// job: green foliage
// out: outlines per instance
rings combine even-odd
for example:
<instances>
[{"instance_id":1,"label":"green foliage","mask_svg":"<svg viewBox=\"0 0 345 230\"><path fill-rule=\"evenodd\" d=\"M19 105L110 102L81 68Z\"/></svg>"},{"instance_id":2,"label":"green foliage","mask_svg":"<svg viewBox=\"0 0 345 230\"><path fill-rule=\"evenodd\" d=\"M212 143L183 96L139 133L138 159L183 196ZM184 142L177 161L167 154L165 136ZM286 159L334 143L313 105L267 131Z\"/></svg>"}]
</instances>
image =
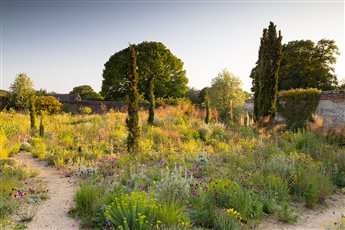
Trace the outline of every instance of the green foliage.
<instances>
[{"instance_id":1,"label":"green foliage","mask_svg":"<svg viewBox=\"0 0 345 230\"><path fill-rule=\"evenodd\" d=\"M212 86L209 88L208 93L212 105L215 106L219 114L220 119L224 122L232 121L234 117L234 113L235 109L240 107L244 104L245 96L244 92L241 88L241 80L226 70L223 70L216 78L212 79Z\"/></svg>"},{"instance_id":2,"label":"green foliage","mask_svg":"<svg viewBox=\"0 0 345 230\"><path fill-rule=\"evenodd\" d=\"M50 114L54 114L59 112L62 106L62 103L53 96L38 96L35 101L35 105L37 109L38 112L39 110L39 114L42 114L42 112Z\"/></svg>"},{"instance_id":3,"label":"green foliage","mask_svg":"<svg viewBox=\"0 0 345 230\"><path fill-rule=\"evenodd\" d=\"M92 113L92 109L90 107L84 106L85 107L80 107L79 110L80 113L86 115Z\"/></svg>"},{"instance_id":4,"label":"green foliage","mask_svg":"<svg viewBox=\"0 0 345 230\"><path fill-rule=\"evenodd\" d=\"M154 119L154 109L155 105L154 88L154 77L151 77L149 80L149 110L148 123L151 125L153 125Z\"/></svg>"},{"instance_id":5,"label":"green foliage","mask_svg":"<svg viewBox=\"0 0 345 230\"><path fill-rule=\"evenodd\" d=\"M311 208L313 207L315 202L318 200L318 196L317 191L314 184L313 183L309 183L307 188L303 195L304 195L305 200L306 204L307 207Z\"/></svg>"},{"instance_id":6,"label":"green foliage","mask_svg":"<svg viewBox=\"0 0 345 230\"><path fill-rule=\"evenodd\" d=\"M133 153L138 150L140 133L139 123L138 106L138 83L137 64L137 56L136 51L132 45L129 45L131 65L129 79L129 84L130 84L128 89L129 93L129 98L130 100L128 106L128 118L126 119L127 129L128 127L127 148L128 152Z\"/></svg>"},{"instance_id":7,"label":"green foliage","mask_svg":"<svg viewBox=\"0 0 345 230\"><path fill-rule=\"evenodd\" d=\"M116 230L120 227L123 229L142 229L144 230L159 226L162 221L158 219L159 211L159 207L156 200L147 196L145 192L133 192L129 194L123 194L118 196L114 198L113 202L105 208L104 214L108 219Z\"/></svg>"},{"instance_id":8,"label":"green foliage","mask_svg":"<svg viewBox=\"0 0 345 230\"><path fill-rule=\"evenodd\" d=\"M241 223L238 215L234 213L236 211L218 210L215 212L214 223L214 229L217 230L223 230L225 229L230 230L237 229L241 229Z\"/></svg>"},{"instance_id":9,"label":"green foliage","mask_svg":"<svg viewBox=\"0 0 345 230\"><path fill-rule=\"evenodd\" d=\"M39 131L39 135L41 138L44 137L44 126L43 121L43 117L41 114L40 120Z\"/></svg>"},{"instance_id":10,"label":"green foliage","mask_svg":"<svg viewBox=\"0 0 345 230\"><path fill-rule=\"evenodd\" d=\"M319 103L320 91L311 87L310 89L293 89L285 91L280 91L279 94L278 112L284 117L287 127L291 130L296 130L300 128L305 128L306 124L312 117L312 115L315 111Z\"/></svg>"},{"instance_id":11,"label":"green foliage","mask_svg":"<svg viewBox=\"0 0 345 230\"><path fill-rule=\"evenodd\" d=\"M156 184L155 195L156 199L161 203L168 204L172 203L179 204L179 205L186 204L188 198L190 194L190 186L191 178L187 178L187 176L182 174L183 173L182 169L179 169L175 168L175 170L171 172L167 169L162 178L161 181Z\"/></svg>"},{"instance_id":12,"label":"green foliage","mask_svg":"<svg viewBox=\"0 0 345 230\"><path fill-rule=\"evenodd\" d=\"M35 102L35 98L33 94L30 99L29 105L30 117L30 131L33 136L35 135L37 131L36 122L36 113Z\"/></svg>"},{"instance_id":13,"label":"green foliage","mask_svg":"<svg viewBox=\"0 0 345 230\"><path fill-rule=\"evenodd\" d=\"M8 151L6 144L8 139L3 129L0 129L0 159L4 159L8 157Z\"/></svg>"},{"instance_id":14,"label":"green foliage","mask_svg":"<svg viewBox=\"0 0 345 230\"><path fill-rule=\"evenodd\" d=\"M9 93L10 92L0 89L0 97L8 97Z\"/></svg>"},{"instance_id":15,"label":"green foliage","mask_svg":"<svg viewBox=\"0 0 345 230\"><path fill-rule=\"evenodd\" d=\"M185 70L183 70L183 62L171 53L171 51L163 44L159 42L143 42L137 45L132 45L137 52L137 64L139 78L138 83L139 94L145 94L145 99L149 99L149 78L155 78L154 85L155 90L154 94L156 98L164 98L171 97L176 98L183 97L187 89L188 80L186 76ZM128 100L128 92L127 90L129 82L127 81L131 66L129 47L116 53L105 63L105 67L103 73L102 94L106 100Z\"/></svg>"},{"instance_id":16,"label":"green foliage","mask_svg":"<svg viewBox=\"0 0 345 230\"><path fill-rule=\"evenodd\" d=\"M9 94L9 100L10 106L11 106L18 109L26 109L29 107L31 94L34 94L33 84L30 78L24 73L19 73L16 77L15 81L11 84Z\"/></svg>"},{"instance_id":17,"label":"green foliage","mask_svg":"<svg viewBox=\"0 0 345 230\"><path fill-rule=\"evenodd\" d=\"M323 39L316 43L310 40L298 40L289 42L283 46L283 57L279 74L279 90L285 90L297 88L316 88L322 90L331 90L336 88L337 84L337 79L335 74L334 65L336 62L336 56L340 54L334 40Z\"/></svg>"},{"instance_id":18,"label":"green foliage","mask_svg":"<svg viewBox=\"0 0 345 230\"><path fill-rule=\"evenodd\" d=\"M101 203L100 202L103 194L102 190L103 190L102 186L95 184L94 184L87 181L83 182L74 195L75 209L78 215L84 219L89 219L94 216L98 211L100 207Z\"/></svg>"},{"instance_id":19,"label":"green foliage","mask_svg":"<svg viewBox=\"0 0 345 230\"><path fill-rule=\"evenodd\" d=\"M74 87L70 94L79 94L82 100L94 100L96 101L103 100L103 98L99 93L95 92L91 86L89 85L82 85L80 86Z\"/></svg>"},{"instance_id":20,"label":"green foliage","mask_svg":"<svg viewBox=\"0 0 345 230\"><path fill-rule=\"evenodd\" d=\"M210 102L209 97L210 96L206 95L204 103L205 103L205 123L208 124L210 120Z\"/></svg>"},{"instance_id":21,"label":"green foliage","mask_svg":"<svg viewBox=\"0 0 345 230\"><path fill-rule=\"evenodd\" d=\"M278 36L277 34L276 27L272 21L267 30L266 27L263 31L263 37L262 35L259 51L258 60L255 67L253 69L250 77L253 78L253 86L252 90L254 93L254 116L256 120L266 117L270 118L269 122L274 118L276 110L276 101L278 89L278 77L281 59L282 59L282 47L281 42L282 38L280 30Z\"/></svg>"},{"instance_id":22,"label":"green foliage","mask_svg":"<svg viewBox=\"0 0 345 230\"><path fill-rule=\"evenodd\" d=\"M32 154L36 157L40 159L42 159L46 158L46 145L42 139L38 138L32 138L31 141L32 145L29 149Z\"/></svg>"},{"instance_id":23,"label":"green foliage","mask_svg":"<svg viewBox=\"0 0 345 230\"><path fill-rule=\"evenodd\" d=\"M283 204L279 209L277 212L278 219L283 222L289 223L293 223L297 221L298 217L299 216L295 214L293 209L287 204L289 203L283 203Z\"/></svg>"},{"instance_id":24,"label":"green foliage","mask_svg":"<svg viewBox=\"0 0 345 230\"><path fill-rule=\"evenodd\" d=\"M201 100L200 97L200 90L195 89L197 88L191 87L193 88L188 88L187 92L185 94L186 98L188 98L191 102L193 104L200 104L205 100Z\"/></svg>"}]
</instances>

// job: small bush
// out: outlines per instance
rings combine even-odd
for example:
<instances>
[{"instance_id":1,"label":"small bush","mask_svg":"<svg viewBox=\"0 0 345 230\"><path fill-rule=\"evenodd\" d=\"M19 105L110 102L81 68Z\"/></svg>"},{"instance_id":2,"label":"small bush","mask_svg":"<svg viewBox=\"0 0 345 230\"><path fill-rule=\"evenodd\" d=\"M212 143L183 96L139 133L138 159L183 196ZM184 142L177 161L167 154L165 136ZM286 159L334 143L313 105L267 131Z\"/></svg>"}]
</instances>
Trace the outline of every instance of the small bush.
<instances>
[{"instance_id":1,"label":"small bush","mask_svg":"<svg viewBox=\"0 0 345 230\"><path fill-rule=\"evenodd\" d=\"M240 229L241 227L241 222L242 218L240 214L240 213L233 209L228 209L224 210L219 210L215 211L214 224L214 229L217 230L221 230L228 229L226 230Z\"/></svg>"},{"instance_id":2,"label":"small bush","mask_svg":"<svg viewBox=\"0 0 345 230\"><path fill-rule=\"evenodd\" d=\"M171 172L171 171L167 169L166 172L163 173L163 177L161 181L156 184L155 196L159 202L167 204L174 203L181 204L185 204L190 194L190 184L191 180L187 176L183 174L183 170L180 168L175 168L175 170Z\"/></svg>"},{"instance_id":3,"label":"small bush","mask_svg":"<svg viewBox=\"0 0 345 230\"><path fill-rule=\"evenodd\" d=\"M82 217L83 219L87 221L87 219L93 217L97 212L100 207L100 203L101 197L103 194L102 190L105 189L101 186L97 185L87 182L85 182L81 184L81 185L74 195L75 209L78 215Z\"/></svg>"},{"instance_id":4,"label":"small bush","mask_svg":"<svg viewBox=\"0 0 345 230\"><path fill-rule=\"evenodd\" d=\"M290 206L286 203L284 203L279 209L277 213L278 219L283 222L289 223L293 223L297 221L298 217L298 215L296 215Z\"/></svg>"},{"instance_id":5,"label":"small bush","mask_svg":"<svg viewBox=\"0 0 345 230\"><path fill-rule=\"evenodd\" d=\"M62 103L57 99L53 96L39 96L35 101L36 110L39 111L40 114L42 114L42 112L53 114L60 112L62 105Z\"/></svg>"},{"instance_id":6,"label":"small bush","mask_svg":"<svg viewBox=\"0 0 345 230\"><path fill-rule=\"evenodd\" d=\"M33 138L31 139L32 147L29 149L33 156L37 158L42 159L46 158L46 146L43 140L39 138Z\"/></svg>"},{"instance_id":7,"label":"small bush","mask_svg":"<svg viewBox=\"0 0 345 230\"><path fill-rule=\"evenodd\" d=\"M159 210L158 204L156 200L147 196L145 192L133 192L129 194L123 194L115 197L113 201L110 205L106 206L104 214L105 216L111 223L115 229L149 229L154 226L158 228L162 220L158 220Z\"/></svg>"},{"instance_id":8,"label":"small bush","mask_svg":"<svg viewBox=\"0 0 345 230\"><path fill-rule=\"evenodd\" d=\"M80 113L86 115L87 115L92 113L92 109L90 107L84 106L86 107L81 107L79 110Z\"/></svg>"},{"instance_id":9,"label":"small bush","mask_svg":"<svg viewBox=\"0 0 345 230\"><path fill-rule=\"evenodd\" d=\"M285 118L288 129L295 130L305 127L307 122L312 118L312 114L314 113L319 102L320 90L312 88L307 89L298 89L284 90L279 92L279 99L282 103L277 103L278 113L282 115Z\"/></svg>"}]
</instances>

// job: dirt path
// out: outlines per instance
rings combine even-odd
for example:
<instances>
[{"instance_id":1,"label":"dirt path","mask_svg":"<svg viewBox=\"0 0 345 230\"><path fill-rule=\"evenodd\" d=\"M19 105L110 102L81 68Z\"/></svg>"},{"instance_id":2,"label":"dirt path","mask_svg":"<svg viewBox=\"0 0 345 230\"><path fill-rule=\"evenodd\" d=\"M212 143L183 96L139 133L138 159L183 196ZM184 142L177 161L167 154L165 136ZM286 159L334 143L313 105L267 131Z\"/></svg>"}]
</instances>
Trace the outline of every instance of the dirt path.
<instances>
[{"instance_id":1,"label":"dirt path","mask_svg":"<svg viewBox=\"0 0 345 230\"><path fill-rule=\"evenodd\" d=\"M298 230L319 229L317 230L324 229L336 229L339 225L342 215L345 215L345 194L336 194L326 200L327 206L322 208L319 210L312 210L302 207L300 211L298 211L299 217L297 223L293 224L288 224L280 222L275 218L269 218L261 222L259 229L263 230L270 229L280 229L285 230L289 229L293 230L300 229Z\"/></svg>"},{"instance_id":2,"label":"dirt path","mask_svg":"<svg viewBox=\"0 0 345 230\"><path fill-rule=\"evenodd\" d=\"M28 223L28 229L40 230L45 229L64 230L68 230L79 229L79 223L74 219L68 216L67 214L73 200L73 195L76 187L72 179L66 177L60 172L56 169L52 167L47 167L45 161L41 161L37 159L33 158L32 154L28 153L20 153L12 157L19 161L23 161L23 163L31 166L31 167L39 169L40 173L37 177L39 179L44 183L48 190L49 199L44 201L36 215L32 221Z\"/></svg>"}]
</instances>

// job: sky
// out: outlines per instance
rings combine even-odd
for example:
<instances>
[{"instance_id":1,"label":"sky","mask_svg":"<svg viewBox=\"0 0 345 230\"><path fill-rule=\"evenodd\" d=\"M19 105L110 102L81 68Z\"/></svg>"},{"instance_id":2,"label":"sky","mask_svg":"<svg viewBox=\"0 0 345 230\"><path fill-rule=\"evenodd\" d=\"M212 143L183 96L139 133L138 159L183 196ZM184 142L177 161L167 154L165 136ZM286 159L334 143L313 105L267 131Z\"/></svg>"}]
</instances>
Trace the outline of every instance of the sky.
<instances>
[{"instance_id":1,"label":"sky","mask_svg":"<svg viewBox=\"0 0 345 230\"><path fill-rule=\"evenodd\" d=\"M250 73L256 62L262 31L272 20L282 32L283 44L293 40L310 39L315 42L323 38L335 40L340 52L335 69L339 80L345 79L344 8L344 1L225 1L122 1L102 0L98 1L86 0L0 0L1 39L1 66L0 88L7 90L18 74L25 71L32 80L35 88L62 93L69 93L75 86L89 84L97 91L101 90L103 65L111 55L127 47L129 43L139 43L143 41L159 41L166 45L172 53L183 61L189 82L188 86L200 89L211 84L212 79L225 68L241 79L243 89L249 91L251 86Z\"/></svg>"}]
</instances>

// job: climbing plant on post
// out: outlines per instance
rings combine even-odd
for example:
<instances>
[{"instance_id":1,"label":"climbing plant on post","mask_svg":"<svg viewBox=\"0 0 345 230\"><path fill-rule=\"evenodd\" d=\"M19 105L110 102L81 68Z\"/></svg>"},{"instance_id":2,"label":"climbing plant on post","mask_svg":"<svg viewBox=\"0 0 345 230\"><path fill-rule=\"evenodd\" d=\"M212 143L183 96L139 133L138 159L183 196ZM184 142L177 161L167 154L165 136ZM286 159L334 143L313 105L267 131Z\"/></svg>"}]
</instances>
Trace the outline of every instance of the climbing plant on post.
<instances>
[{"instance_id":1,"label":"climbing plant on post","mask_svg":"<svg viewBox=\"0 0 345 230\"><path fill-rule=\"evenodd\" d=\"M278 89L278 75L281 61L282 57L282 43L281 45L282 38L280 30L277 35L276 27L272 21L267 29L265 28L261 39L257 64L253 69L251 75L253 79L254 103L254 114L256 121L263 121L263 118L269 118L264 123L270 123L274 118L276 110L276 105Z\"/></svg>"},{"instance_id":2,"label":"climbing plant on post","mask_svg":"<svg viewBox=\"0 0 345 230\"><path fill-rule=\"evenodd\" d=\"M126 122L128 130L127 145L127 149L129 153L134 153L138 148L139 144L140 130L139 126L138 103L138 75L136 69L137 69L136 52L133 46L131 45L129 46L130 56L130 62L129 83L128 90L129 94L128 115Z\"/></svg>"}]
</instances>

